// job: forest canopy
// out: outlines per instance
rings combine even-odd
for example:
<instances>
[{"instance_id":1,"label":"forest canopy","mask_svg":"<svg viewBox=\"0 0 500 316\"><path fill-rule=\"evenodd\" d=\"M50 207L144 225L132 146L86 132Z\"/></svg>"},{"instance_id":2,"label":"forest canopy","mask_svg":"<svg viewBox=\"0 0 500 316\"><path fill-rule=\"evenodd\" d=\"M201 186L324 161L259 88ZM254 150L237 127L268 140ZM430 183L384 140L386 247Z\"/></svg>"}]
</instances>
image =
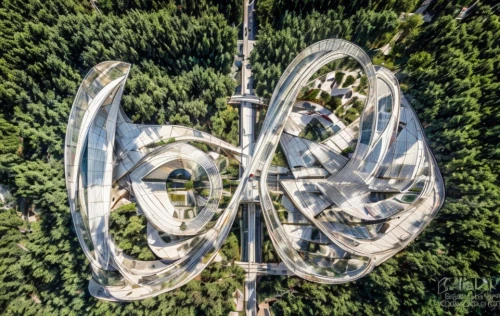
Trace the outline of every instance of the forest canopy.
<instances>
[{"instance_id":1,"label":"forest canopy","mask_svg":"<svg viewBox=\"0 0 500 316\"><path fill-rule=\"evenodd\" d=\"M185 1L180 8L175 1L99 1L101 13L96 12L88 1L30 1L7 0L0 3L0 184L11 191L14 199L7 202L13 209L0 211L0 311L10 314L36 315L117 314L131 314L147 310L160 314L225 314L234 309L230 296L243 282L243 270L235 266L226 267L225 261L212 265L196 280L180 289L153 299L127 304L113 304L93 299L86 289L91 272L74 233L65 190L63 159L63 144L70 107L82 79L95 64L108 60L120 60L133 64L126 86L122 104L131 119L137 123L181 124L208 131L234 142L238 127L236 110L227 105L226 98L232 95L236 84L229 75L236 51L237 30L235 22L240 20L240 3L231 0L224 3ZM142 219L131 215L129 225L121 213L116 213L114 225L121 229L118 239L143 231ZM122 243L126 250L147 259L151 256L146 250ZM39 220L33 223L22 221L14 209L26 215L34 212ZM233 243L223 247L223 251L231 255L233 261L235 252ZM228 21L224 15L232 15L236 20Z\"/></svg>"},{"instance_id":2,"label":"forest canopy","mask_svg":"<svg viewBox=\"0 0 500 316\"><path fill-rule=\"evenodd\" d=\"M2 0L0 4L0 184L13 195L0 210L0 312L13 315L99 315L103 314L152 315L219 315L228 313L234 308L228 298L244 280L243 270L229 263L238 258L236 237L232 234L221 252L227 258L205 270L198 280L158 297L126 304L114 304L94 299L86 290L90 271L73 229L64 184L63 145L69 111L80 82L92 66L106 60L120 60L133 64L126 86L122 104L131 119L138 123L181 124L207 131L234 143L238 134L238 111L226 103L236 85L230 74L236 51L238 30L242 17L242 2L233 0L176 0L98 1L100 14L86 0ZM480 0L470 16L462 20L455 19L460 9L474 2L465 0L434 0L427 10L433 16L430 22L417 15L401 19L401 12L414 12L422 1L400 0L255 0L259 30L251 60L257 96L269 98L284 69L301 50L318 40L335 37L347 39L363 47L376 63L395 70L403 92L417 112L445 181L446 201L436 218L410 246L358 281L342 285L322 285L295 278L262 278L257 290L261 299L281 295L271 308L276 315L455 315L486 314L489 310L463 305L444 308L436 286L443 277L491 277L500 275L500 124L500 11L496 1ZM20 219L19 212L36 211L38 221L31 223ZM117 214L115 220L120 229L132 231ZM379 49L390 42L392 51L384 56ZM143 230L141 219L134 219L136 230Z\"/></svg>"}]
</instances>

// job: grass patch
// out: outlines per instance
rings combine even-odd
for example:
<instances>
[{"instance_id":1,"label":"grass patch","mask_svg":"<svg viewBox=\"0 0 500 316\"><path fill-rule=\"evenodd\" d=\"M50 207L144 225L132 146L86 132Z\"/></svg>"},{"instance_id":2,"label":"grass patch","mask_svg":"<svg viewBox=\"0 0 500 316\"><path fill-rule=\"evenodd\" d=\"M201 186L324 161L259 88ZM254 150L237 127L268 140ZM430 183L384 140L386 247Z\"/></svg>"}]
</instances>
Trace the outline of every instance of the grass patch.
<instances>
[{"instance_id":1,"label":"grass patch","mask_svg":"<svg viewBox=\"0 0 500 316\"><path fill-rule=\"evenodd\" d=\"M185 201L185 195L179 194L169 193L169 199L173 202L180 203L184 203Z\"/></svg>"}]
</instances>

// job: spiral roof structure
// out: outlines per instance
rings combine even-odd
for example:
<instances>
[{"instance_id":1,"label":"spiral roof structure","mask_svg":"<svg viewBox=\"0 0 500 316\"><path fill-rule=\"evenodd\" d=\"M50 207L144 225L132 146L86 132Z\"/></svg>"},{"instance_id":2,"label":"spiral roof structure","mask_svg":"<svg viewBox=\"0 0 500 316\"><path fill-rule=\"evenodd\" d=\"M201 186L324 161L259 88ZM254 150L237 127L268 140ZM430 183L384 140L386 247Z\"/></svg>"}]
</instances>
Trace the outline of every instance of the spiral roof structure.
<instances>
[{"instance_id":1,"label":"spiral roof structure","mask_svg":"<svg viewBox=\"0 0 500 316\"><path fill-rule=\"evenodd\" d=\"M80 86L70 113L65 146L65 169L70 208L78 237L94 272L88 289L92 295L104 300L125 301L147 298L180 287L198 275L214 258L228 234L253 175L258 182L258 192L263 216L273 244L282 261L293 274L311 281L331 284L348 282L361 277L402 249L418 235L433 218L444 201L443 181L415 112L402 98L398 82L391 72L381 67L374 67L366 53L353 43L338 39L316 42L299 54L286 69L276 87L252 157L231 200L225 209L218 208L222 193L221 176L213 157L187 143L204 142L241 157L241 149L206 133L182 126L133 124L125 115L119 104L131 65L115 61L104 62L92 68ZM347 56L358 61L367 77L368 91L362 117L353 124L339 128L332 136L320 142L314 142L295 135L290 119L299 91L313 74L328 63ZM109 232L110 213L116 206L119 188L124 188L139 207L148 220L147 233L149 247L159 259L151 261L137 260L125 254L115 243ZM165 179L177 167L207 175L208 195L195 197L198 208L197 215L188 220L180 220L165 188ZM279 184L284 192L281 202L295 220L282 223L269 193L267 178L276 168L270 163L280 141L290 167L291 178L281 180ZM356 143L355 151L347 158L344 151L349 144ZM164 233L178 237L168 243L159 236ZM311 242L318 245L313 251L307 247Z\"/></svg>"}]
</instances>

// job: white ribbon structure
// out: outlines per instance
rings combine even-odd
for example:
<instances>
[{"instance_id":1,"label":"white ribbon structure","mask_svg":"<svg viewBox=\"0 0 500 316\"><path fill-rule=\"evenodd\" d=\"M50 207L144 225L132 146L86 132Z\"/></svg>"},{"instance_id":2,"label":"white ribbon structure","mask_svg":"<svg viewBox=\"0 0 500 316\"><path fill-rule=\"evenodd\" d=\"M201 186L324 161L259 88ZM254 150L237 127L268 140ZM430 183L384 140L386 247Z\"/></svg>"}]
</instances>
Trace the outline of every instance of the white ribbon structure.
<instances>
[{"instance_id":1,"label":"white ribbon structure","mask_svg":"<svg viewBox=\"0 0 500 316\"><path fill-rule=\"evenodd\" d=\"M92 68L81 85L70 113L65 146L66 181L70 207L77 234L85 254L91 263L93 275L88 288L92 295L104 300L127 301L148 298L184 285L198 275L214 258L229 233L241 202L256 178L261 210L274 247L285 265L293 274L314 282L333 284L349 282L362 277L410 243L434 217L444 201L444 184L416 114L401 95L398 82L391 72L381 67L374 67L366 53L352 43L337 38L318 42L308 47L296 57L284 72L274 92L252 156L226 209L219 208L222 192L222 179L213 157L188 143L203 142L241 158L241 149L206 133L182 126L133 124L125 115L119 104L131 65L120 62L104 62ZM363 112L359 120L338 130L330 137L318 143L294 135L290 117L299 92L311 76L327 63L345 57L351 57L358 61L367 77L368 91ZM135 200L148 221L147 236L149 247L159 259L151 261L139 261L125 254L115 244L109 232L109 216L117 201L125 195L131 200ZM197 197L200 207L193 219L180 220L166 190L166 179L179 166L193 175L202 175L209 188L207 195ZM299 222L284 223L280 219L269 192L267 177L277 169L271 162L280 141L290 167L291 176L278 182L284 193L281 202ZM356 147L349 159L343 152L354 141ZM163 232L179 238L167 242L160 237ZM313 251L307 247L311 242L319 245Z\"/></svg>"}]
</instances>

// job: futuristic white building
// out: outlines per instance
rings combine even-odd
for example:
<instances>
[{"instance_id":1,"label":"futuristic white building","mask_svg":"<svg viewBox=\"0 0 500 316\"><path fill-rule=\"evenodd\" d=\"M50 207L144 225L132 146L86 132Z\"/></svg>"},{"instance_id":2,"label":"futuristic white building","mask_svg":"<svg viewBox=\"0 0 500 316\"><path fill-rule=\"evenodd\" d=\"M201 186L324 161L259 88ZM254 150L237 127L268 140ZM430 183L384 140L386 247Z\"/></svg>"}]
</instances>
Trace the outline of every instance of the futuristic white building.
<instances>
[{"instance_id":1,"label":"futuristic white building","mask_svg":"<svg viewBox=\"0 0 500 316\"><path fill-rule=\"evenodd\" d=\"M244 157L249 163L231 200L224 210L219 207L222 194L222 181L218 167L213 157L189 144L193 142L207 143L242 159L242 150L206 133L181 126L138 125L131 122L119 106L130 65L122 62L105 62L93 67L81 85L72 108L67 131L65 152L66 180L70 206L78 238L94 272L88 289L93 296L106 300L125 301L147 298L180 287L195 277L213 260L229 232L240 204L256 182L262 213L274 246L284 264L293 274L312 281L331 284L348 282L361 277L402 249L418 235L437 213L444 200L444 188L442 179L415 113L402 99L398 83L393 74L384 68L374 67L365 52L357 46L344 40L332 39L315 43L297 56L283 74L273 94L263 126L251 157ZM315 72L329 62L347 56L357 59L368 79L368 92L362 118L347 126L343 125L330 137L319 143L299 137L289 120L300 89ZM109 214L120 200L135 200L148 221L148 245L158 259L153 261L140 261L126 255L115 244L109 233ZM167 190L167 178L179 168L196 178L202 179L208 190L206 195L193 196L197 207L196 214L188 219L180 217ZM268 174L277 172L271 162L280 141L290 167L289 177L278 182L283 193L280 203L290 212L285 224L279 217L269 193ZM342 152L353 143L357 146L349 158ZM176 238L167 242L160 237L165 233Z\"/></svg>"}]
</instances>

